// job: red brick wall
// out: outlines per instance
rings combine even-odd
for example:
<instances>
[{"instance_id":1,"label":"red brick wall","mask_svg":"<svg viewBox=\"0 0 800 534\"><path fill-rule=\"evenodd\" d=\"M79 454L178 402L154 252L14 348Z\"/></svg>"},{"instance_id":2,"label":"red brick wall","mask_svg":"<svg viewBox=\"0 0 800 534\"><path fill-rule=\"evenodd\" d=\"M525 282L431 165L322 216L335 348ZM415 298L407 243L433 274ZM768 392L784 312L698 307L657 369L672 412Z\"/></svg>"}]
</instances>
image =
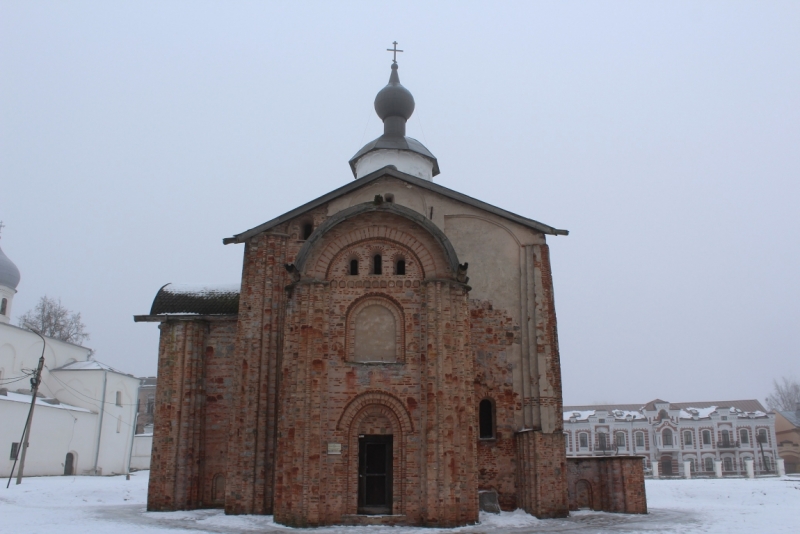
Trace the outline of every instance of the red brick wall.
<instances>
[{"instance_id":1,"label":"red brick wall","mask_svg":"<svg viewBox=\"0 0 800 534\"><path fill-rule=\"evenodd\" d=\"M324 237L302 275L311 279L293 285L287 305L276 469L275 520L295 527L343 522L343 516L357 513L357 439L360 425L371 425L367 419L379 412L382 420L391 423L395 452L393 513L406 515L406 523L446 526L461 525L477 520L474 373L469 344L468 300L464 285L444 280L422 281L436 276L448 264L431 235L414 224L390 214L372 213L342 223ZM402 362L376 365L348 361L348 310L364 297L389 300L402 311ZM382 275L371 275L366 262L377 252L386 259ZM407 259L406 275L395 275L390 260L400 253ZM363 263L357 276L346 274L350 258L359 257ZM342 455L327 455L327 443L340 443Z\"/></svg>"},{"instance_id":2,"label":"red brick wall","mask_svg":"<svg viewBox=\"0 0 800 534\"><path fill-rule=\"evenodd\" d=\"M609 512L647 514L647 508L642 457L630 456L611 456L607 457L572 458L567 459L569 503L570 511L586 505L593 510ZM585 497L581 498L579 494L586 495L590 495L587 502ZM587 485L591 491L584 490ZM584 485L582 490L579 485Z\"/></svg>"},{"instance_id":3,"label":"red brick wall","mask_svg":"<svg viewBox=\"0 0 800 534\"><path fill-rule=\"evenodd\" d=\"M517 508L516 479L515 414L521 410L521 399L519 393L515 392L512 378L513 366L511 359L511 346L520 343L519 327L505 311L494 309L490 302L472 301L470 309L471 347L475 365L475 399L477 404L484 399L492 399L495 409L495 440L478 440L478 478L479 490L493 490L497 492L499 504L503 510L512 511Z\"/></svg>"},{"instance_id":4,"label":"red brick wall","mask_svg":"<svg viewBox=\"0 0 800 534\"><path fill-rule=\"evenodd\" d=\"M217 321L169 321L161 324L153 446L148 496L148 510L194 509L212 505L210 489L212 475L226 470L227 423L231 398L229 387L231 379L232 346L235 332L235 319Z\"/></svg>"},{"instance_id":5,"label":"red brick wall","mask_svg":"<svg viewBox=\"0 0 800 534\"><path fill-rule=\"evenodd\" d=\"M519 506L527 512L540 518L566 517L568 513L567 482L565 443L563 433L550 434L535 430L527 430L515 434L517 454L517 495Z\"/></svg>"}]
</instances>

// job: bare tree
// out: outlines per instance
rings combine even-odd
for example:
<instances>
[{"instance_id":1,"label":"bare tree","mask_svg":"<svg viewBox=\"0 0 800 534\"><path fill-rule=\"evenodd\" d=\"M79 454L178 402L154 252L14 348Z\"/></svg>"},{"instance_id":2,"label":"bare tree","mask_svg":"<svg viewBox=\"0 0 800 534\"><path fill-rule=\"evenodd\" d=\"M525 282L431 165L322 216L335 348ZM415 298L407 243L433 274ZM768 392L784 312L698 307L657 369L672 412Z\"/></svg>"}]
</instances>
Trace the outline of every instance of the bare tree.
<instances>
[{"instance_id":1,"label":"bare tree","mask_svg":"<svg viewBox=\"0 0 800 534\"><path fill-rule=\"evenodd\" d=\"M800 402L800 384L796 380L783 377L781 384L777 380L773 380L774 390L766 399L766 403L771 410L794 411Z\"/></svg>"},{"instance_id":2,"label":"bare tree","mask_svg":"<svg viewBox=\"0 0 800 534\"><path fill-rule=\"evenodd\" d=\"M57 300L46 296L41 297L34 309L27 312L19 318L19 325L24 328L37 331L43 335L71 343L79 344L90 337L85 330L86 326L82 323L80 313L70 311L62 305L60 299Z\"/></svg>"}]
</instances>

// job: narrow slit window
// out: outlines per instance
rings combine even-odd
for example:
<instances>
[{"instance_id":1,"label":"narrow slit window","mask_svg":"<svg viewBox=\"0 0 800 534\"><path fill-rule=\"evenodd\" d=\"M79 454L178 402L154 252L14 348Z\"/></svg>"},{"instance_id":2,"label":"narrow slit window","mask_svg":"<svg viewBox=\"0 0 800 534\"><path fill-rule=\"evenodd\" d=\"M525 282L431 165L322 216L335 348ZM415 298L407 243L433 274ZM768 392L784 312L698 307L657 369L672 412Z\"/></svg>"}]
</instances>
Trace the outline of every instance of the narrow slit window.
<instances>
[{"instance_id":1,"label":"narrow slit window","mask_svg":"<svg viewBox=\"0 0 800 534\"><path fill-rule=\"evenodd\" d=\"M495 437L494 434L493 407L492 403L489 399L485 399L480 402L479 409L479 421L480 439L491 439Z\"/></svg>"},{"instance_id":2,"label":"narrow slit window","mask_svg":"<svg viewBox=\"0 0 800 534\"><path fill-rule=\"evenodd\" d=\"M380 254L376 254L373 258L373 274L379 275L382 274L382 258Z\"/></svg>"},{"instance_id":3,"label":"narrow slit window","mask_svg":"<svg viewBox=\"0 0 800 534\"><path fill-rule=\"evenodd\" d=\"M116 406L122 406L122 396L121 391L117 391L116 394L115 402Z\"/></svg>"},{"instance_id":4,"label":"narrow slit window","mask_svg":"<svg viewBox=\"0 0 800 534\"><path fill-rule=\"evenodd\" d=\"M406 273L406 269L405 260L401 259L396 262L396 268L395 270L397 275L405 275Z\"/></svg>"},{"instance_id":5,"label":"narrow slit window","mask_svg":"<svg viewBox=\"0 0 800 534\"><path fill-rule=\"evenodd\" d=\"M350 269L349 274L352 275L358 275L358 260L353 258L350 262Z\"/></svg>"},{"instance_id":6,"label":"narrow slit window","mask_svg":"<svg viewBox=\"0 0 800 534\"><path fill-rule=\"evenodd\" d=\"M303 227L303 239L306 240L310 237L313 232L313 225L310 223L305 223Z\"/></svg>"},{"instance_id":7,"label":"narrow slit window","mask_svg":"<svg viewBox=\"0 0 800 534\"><path fill-rule=\"evenodd\" d=\"M2 298L0 302L0 315L6 315L7 307L7 300L6 298Z\"/></svg>"}]
</instances>

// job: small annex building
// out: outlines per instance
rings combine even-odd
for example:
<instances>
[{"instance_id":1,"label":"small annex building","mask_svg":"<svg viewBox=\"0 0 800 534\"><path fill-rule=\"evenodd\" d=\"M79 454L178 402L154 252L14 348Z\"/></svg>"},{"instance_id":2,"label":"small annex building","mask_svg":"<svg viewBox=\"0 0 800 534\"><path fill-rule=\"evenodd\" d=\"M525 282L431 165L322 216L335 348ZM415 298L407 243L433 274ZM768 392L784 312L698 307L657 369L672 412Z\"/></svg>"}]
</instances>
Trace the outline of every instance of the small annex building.
<instances>
[{"instance_id":1,"label":"small annex building","mask_svg":"<svg viewBox=\"0 0 800 534\"><path fill-rule=\"evenodd\" d=\"M359 150L349 163L355 180L258 226L223 240L224 244L244 244L241 282L231 286L189 287L169 284L159 289L149 313L134 320L160 322L160 344L148 510L166 510L223 507L228 514L274 514L276 522L294 526L378 523L448 527L476 523L480 507L522 508L540 518L565 517L569 512L560 364L548 238L569 232L499 208L434 183L440 163L424 145L404 134L415 104L411 93L400 84L397 64L393 63L389 83L375 97L375 110L384 123L384 134ZM641 461L636 459L628 486L645 502Z\"/></svg>"}]
</instances>

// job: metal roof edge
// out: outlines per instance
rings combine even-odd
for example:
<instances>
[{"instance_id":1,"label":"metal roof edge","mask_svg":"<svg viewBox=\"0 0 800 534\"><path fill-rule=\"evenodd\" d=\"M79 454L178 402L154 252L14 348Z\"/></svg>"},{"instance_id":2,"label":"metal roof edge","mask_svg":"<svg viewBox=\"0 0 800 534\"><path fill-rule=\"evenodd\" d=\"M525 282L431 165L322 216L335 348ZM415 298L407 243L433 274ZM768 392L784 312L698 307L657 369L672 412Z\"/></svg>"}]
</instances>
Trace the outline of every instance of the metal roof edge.
<instances>
[{"instance_id":1,"label":"metal roof edge","mask_svg":"<svg viewBox=\"0 0 800 534\"><path fill-rule=\"evenodd\" d=\"M166 314L160 315L133 315L134 322L164 322L170 320L180 320L184 321L191 320L209 320L213 321L230 320L238 317L238 314L198 315L200 314Z\"/></svg>"},{"instance_id":2,"label":"metal roof edge","mask_svg":"<svg viewBox=\"0 0 800 534\"><path fill-rule=\"evenodd\" d=\"M569 235L569 231L553 227L492 205L433 182L410 175L396 169L393 165L389 165L375 171L361 178L355 180L262 224L228 238L223 238L223 244L241 243L253 236L272 228L320 205L359 188L383 176L388 175L483 210L513 221L543 233L551 235Z\"/></svg>"}]
</instances>

